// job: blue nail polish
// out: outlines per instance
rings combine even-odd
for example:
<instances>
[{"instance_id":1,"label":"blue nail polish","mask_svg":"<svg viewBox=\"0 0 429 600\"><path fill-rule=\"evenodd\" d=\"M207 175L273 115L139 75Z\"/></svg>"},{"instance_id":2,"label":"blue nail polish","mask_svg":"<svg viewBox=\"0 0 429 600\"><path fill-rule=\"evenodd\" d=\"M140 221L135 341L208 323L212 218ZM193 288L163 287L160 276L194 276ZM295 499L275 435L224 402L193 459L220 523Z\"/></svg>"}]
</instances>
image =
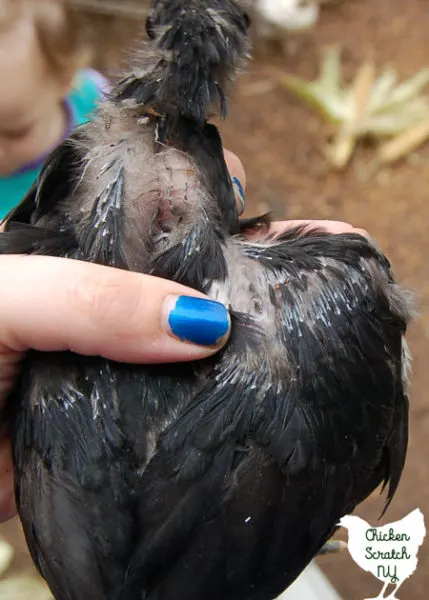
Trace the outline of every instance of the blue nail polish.
<instances>
[{"instance_id":1,"label":"blue nail polish","mask_svg":"<svg viewBox=\"0 0 429 600\"><path fill-rule=\"evenodd\" d=\"M244 212L245 208L245 196L243 187L240 181L237 177L232 177L232 181L235 189L242 206L242 212Z\"/></svg>"},{"instance_id":2,"label":"blue nail polish","mask_svg":"<svg viewBox=\"0 0 429 600\"><path fill-rule=\"evenodd\" d=\"M179 296L168 317L168 323L171 329L172 333L182 341L187 341L204 346L214 346L228 332L230 325L229 313L224 305L214 301L198 298L186 296Z\"/></svg>"}]
</instances>

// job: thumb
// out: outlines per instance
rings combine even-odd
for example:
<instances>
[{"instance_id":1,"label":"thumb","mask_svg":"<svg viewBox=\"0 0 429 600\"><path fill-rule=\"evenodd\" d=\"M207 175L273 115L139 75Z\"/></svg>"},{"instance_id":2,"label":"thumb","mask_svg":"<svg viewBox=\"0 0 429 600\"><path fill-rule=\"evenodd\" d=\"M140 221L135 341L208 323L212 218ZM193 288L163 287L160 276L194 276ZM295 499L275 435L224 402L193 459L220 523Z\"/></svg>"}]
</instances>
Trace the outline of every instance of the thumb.
<instances>
[{"instance_id":1,"label":"thumb","mask_svg":"<svg viewBox=\"0 0 429 600\"><path fill-rule=\"evenodd\" d=\"M100 355L111 360L140 363L187 361L204 358L216 352L228 339L230 328L230 316L224 305L211 301L201 293L168 280L79 261L52 257L30 256L0 256L0 278L2 282L2 293L0 297L0 345L16 354L31 348L43 351L71 350L82 355Z\"/></svg>"}]
</instances>

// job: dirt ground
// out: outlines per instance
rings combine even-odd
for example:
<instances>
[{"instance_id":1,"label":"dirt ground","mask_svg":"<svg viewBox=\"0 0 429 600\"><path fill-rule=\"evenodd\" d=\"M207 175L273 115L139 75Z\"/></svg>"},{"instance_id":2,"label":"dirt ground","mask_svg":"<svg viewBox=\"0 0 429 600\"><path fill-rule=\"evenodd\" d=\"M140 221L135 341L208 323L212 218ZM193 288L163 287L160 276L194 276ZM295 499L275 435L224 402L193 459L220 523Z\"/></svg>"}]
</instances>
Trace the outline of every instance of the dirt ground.
<instances>
[{"instance_id":1,"label":"dirt ground","mask_svg":"<svg viewBox=\"0 0 429 600\"><path fill-rule=\"evenodd\" d=\"M429 371L427 367L429 350L429 238L427 231L429 220L429 143L420 151L412 164L400 163L365 182L360 178L370 155L364 150L358 151L349 169L339 174L328 171L321 150L325 135L319 119L283 90L274 86L262 93L273 65L304 77L314 77L317 72L321 49L336 42L342 46L345 75L352 75L359 64L368 57L376 59L377 64L394 63L401 77L406 77L429 64L429 0L343 0L340 6L325 10L316 29L300 37L296 55L284 59L274 53L267 59L253 61L236 89L230 117L221 127L226 146L241 156L247 171L248 185L247 195L249 214L271 209L278 219L308 218L344 220L369 230L389 256L399 279L419 295L420 315L411 329L409 341L415 357L411 393L411 435L406 469L399 489L383 522L398 520L418 506L429 520L429 473L427 467L429 456ZM340 556L320 559L320 564L345 600L361 600L379 593L382 585L371 575L363 572L353 563L347 552ZM427 600L429 585L429 538L420 550L418 570L404 585L399 594L402 599ZM357 512L371 522L375 522L382 509L382 501L378 496L370 498ZM5 530L16 540L17 523L9 523ZM109 56L100 47L100 65L105 66ZM127 42L132 38L126 27L124 38ZM17 564L23 565L26 557L22 553Z\"/></svg>"}]
</instances>

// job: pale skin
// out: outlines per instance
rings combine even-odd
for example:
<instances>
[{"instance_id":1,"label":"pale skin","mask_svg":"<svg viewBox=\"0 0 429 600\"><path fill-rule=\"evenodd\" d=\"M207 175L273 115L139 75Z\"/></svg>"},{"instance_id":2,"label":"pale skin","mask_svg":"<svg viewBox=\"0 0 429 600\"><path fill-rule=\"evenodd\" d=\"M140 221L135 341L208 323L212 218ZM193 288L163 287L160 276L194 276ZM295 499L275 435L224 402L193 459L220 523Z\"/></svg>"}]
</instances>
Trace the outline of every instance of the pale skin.
<instances>
[{"instance_id":1,"label":"pale skin","mask_svg":"<svg viewBox=\"0 0 429 600\"><path fill-rule=\"evenodd\" d=\"M204 358L216 352L228 340L226 335L218 347L208 348L181 342L165 330L163 308L166 296L179 295L204 296L196 291L164 279L62 258L30 256L10 256L0 256L0 279L2 286L0 297L0 406L4 403L19 371L21 362L27 350L54 351L72 350L83 355L99 355L112 360L136 363L178 362ZM13 517L16 512L13 494L13 475L10 439L4 431L0 443L0 522ZM272 223L272 232L279 233L298 224L321 227L331 233L355 233L367 235L365 231L357 229L346 223L331 221L288 221ZM236 155L225 150L225 158L231 174L240 180L244 189L246 180L243 165Z\"/></svg>"},{"instance_id":2,"label":"pale skin","mask_svg":"<svg viewBox=\"0 0 429 600\"><path fill-rule=\"evenodd\" d=\"M0 177L7 177L51 150L62 139L67 126L67 117L63 101L71 85L69 75L62 80L50 70L40 49L31 15L26 13L10 29L0 31L0 81L8 83L1 86L0 95Z\"/></svg>"}]
</instances>

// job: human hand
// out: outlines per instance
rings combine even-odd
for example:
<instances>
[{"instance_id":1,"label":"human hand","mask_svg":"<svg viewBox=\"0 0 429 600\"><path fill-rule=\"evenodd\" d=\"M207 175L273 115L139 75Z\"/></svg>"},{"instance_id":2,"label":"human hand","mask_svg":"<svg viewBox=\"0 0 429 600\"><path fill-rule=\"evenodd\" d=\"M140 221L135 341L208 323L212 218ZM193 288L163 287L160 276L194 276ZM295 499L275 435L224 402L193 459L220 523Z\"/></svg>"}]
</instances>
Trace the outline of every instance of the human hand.
<instances>
[{"instance_id":1,"label":"human hand","mask_svg":"<svg viewBox=\"0 0 429 600\"><path fill-rule=\"evenodd\" d=\"M175 362L201 359L218 351L228 339L230 322L226 307L210 301L202 294L168 280L73 260L51 257L2 255L0 259L0 279L3 283L0 298L0 407L5 401L19 371L21 362L27 350L52 351L72 350L83 355L99 355L112 360L137 363ZM14 516L13 472L10 440L5 430L0 438L0 522ZM323 221L287 221L273 223L271 231L278 234L293 226L305 223L323 228L332 233L352 232L362 233L346 223ZM240 193L245 187L245 173L239 158L225 150L226 162L235 183L238 201L241 207Z\"/></svg>"}]
</instances>

